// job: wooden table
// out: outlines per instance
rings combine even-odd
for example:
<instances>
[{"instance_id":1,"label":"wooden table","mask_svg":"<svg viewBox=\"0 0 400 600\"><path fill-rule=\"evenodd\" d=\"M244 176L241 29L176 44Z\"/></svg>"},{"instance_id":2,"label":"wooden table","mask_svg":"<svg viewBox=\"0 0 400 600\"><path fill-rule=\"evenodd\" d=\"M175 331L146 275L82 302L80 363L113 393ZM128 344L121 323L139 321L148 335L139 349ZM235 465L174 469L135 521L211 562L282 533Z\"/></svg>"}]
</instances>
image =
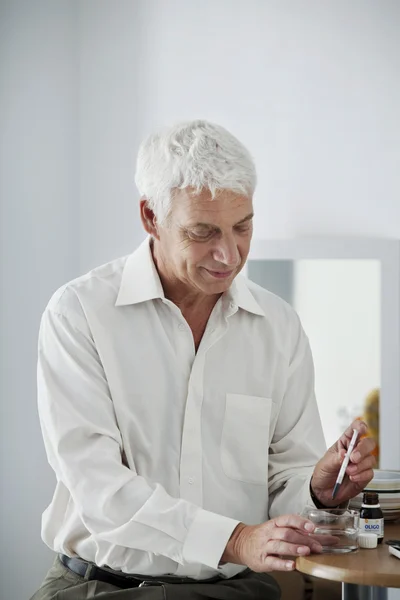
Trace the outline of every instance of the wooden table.
<instances>
[{"instance_id":1,"label":"wooden table","mask_svg":"<svg viewBox=\"0 0 400 600\"><path fill-rule=\"evenodd\" d=\"M385 600L387 596L387 587L400 588L400 560L389 554L388 547L384 542L375 549L360 549L354 552L343 554L314 554L296 559L296 567L299 572L325 579L343 582L343 600ZM385 525L385 540L394 539L400 539L400 523L393 524L388 521Z\"/></svg>"}]
</instances>

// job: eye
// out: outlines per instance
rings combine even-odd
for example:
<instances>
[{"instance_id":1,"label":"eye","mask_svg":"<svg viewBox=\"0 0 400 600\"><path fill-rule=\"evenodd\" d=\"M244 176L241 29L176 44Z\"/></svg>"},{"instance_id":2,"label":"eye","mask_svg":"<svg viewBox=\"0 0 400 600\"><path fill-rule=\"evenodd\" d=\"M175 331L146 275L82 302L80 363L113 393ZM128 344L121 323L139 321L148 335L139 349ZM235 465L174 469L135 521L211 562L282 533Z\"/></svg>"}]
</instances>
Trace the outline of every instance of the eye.
<instances>
[{"instance_id":1,"label":"eye","mask_svg":"<svg viewBox=\"0 0 400 600\"><path fill-rule=\"evenodd\" d=\"M193 239L202 240L206 240L212 236L213 232L212 230L207 229L203 229L201 230L193 230L188 232L189 237Z\"/></svg>"},{"instance_id":2,"label":"eye","mask_svg":"<svg viewBox=\"0 0 400 600\"><path fill-rule=\"evenodd\" d=\"M251 222L246 222L235 227L235 230L240 233L248 232L251 227Z\"/></svg>"}]
</instances>

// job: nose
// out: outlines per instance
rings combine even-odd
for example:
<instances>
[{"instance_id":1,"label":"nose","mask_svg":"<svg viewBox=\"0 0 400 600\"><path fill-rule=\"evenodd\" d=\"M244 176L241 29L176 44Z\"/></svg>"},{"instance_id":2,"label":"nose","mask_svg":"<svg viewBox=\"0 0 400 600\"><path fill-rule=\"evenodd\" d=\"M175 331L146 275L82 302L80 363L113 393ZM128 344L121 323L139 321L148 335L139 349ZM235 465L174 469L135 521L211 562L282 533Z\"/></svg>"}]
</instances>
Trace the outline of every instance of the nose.
<instances>
[{"instance_id":1,"label":"nose","mask_svg":"<svg viewBox=\"0 0 400 600\"><path fill-rule=\"evenodd\" d=\"M230 237L225 237L218 240L217 245L213 251L213 259L229 267L233 268L237 267L240 262L240 257L238 249L235 238L232 236L228 236Z\"/></svg>"}]
</instances>

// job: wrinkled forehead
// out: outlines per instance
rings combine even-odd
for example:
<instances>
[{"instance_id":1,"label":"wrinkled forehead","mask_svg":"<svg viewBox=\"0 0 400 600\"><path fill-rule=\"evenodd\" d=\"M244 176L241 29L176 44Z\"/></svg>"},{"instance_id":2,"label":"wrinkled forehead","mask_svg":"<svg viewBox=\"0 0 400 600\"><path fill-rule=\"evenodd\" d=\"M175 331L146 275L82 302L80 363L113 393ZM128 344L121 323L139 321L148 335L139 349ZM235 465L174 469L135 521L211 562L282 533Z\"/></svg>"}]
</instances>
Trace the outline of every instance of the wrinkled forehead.
<instances>
[{"instance_id":1,"label":"wrinkled forehead","mask_svg":"<svg viewBox=\"0 0 400 600\"><path fill-rule=\"evenodd\" d=\"M170 217L172 221L191 226L201 223L219 226L226 225L233 225L249 216L252 212L252 198L229 190L221 190L217 192L214 198L209 190L204 190L200 193L196 193L189 189L175 190L171 204L171 213Z\"/></svg>"}]
</instances>

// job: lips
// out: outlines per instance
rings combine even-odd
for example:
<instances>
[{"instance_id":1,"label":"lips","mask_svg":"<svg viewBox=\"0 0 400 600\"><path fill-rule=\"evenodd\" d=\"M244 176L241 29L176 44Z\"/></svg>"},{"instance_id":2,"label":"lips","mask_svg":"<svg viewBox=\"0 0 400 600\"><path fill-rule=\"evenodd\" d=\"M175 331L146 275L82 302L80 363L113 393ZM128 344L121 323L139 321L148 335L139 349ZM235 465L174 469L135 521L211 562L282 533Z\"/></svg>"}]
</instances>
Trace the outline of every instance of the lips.
<instances>
[{"instance_id":1,"label":"lips","mask_svg":"<svg viewBox=\"0 0 400 600\"><path fill-rule=\"evenodd\" d=\"M234 272L233 270L227 271L215 271L207 269L206 270L211 276L216 278L219 279L225 279L230 277Z\"/></svg>"}]
</instances>

